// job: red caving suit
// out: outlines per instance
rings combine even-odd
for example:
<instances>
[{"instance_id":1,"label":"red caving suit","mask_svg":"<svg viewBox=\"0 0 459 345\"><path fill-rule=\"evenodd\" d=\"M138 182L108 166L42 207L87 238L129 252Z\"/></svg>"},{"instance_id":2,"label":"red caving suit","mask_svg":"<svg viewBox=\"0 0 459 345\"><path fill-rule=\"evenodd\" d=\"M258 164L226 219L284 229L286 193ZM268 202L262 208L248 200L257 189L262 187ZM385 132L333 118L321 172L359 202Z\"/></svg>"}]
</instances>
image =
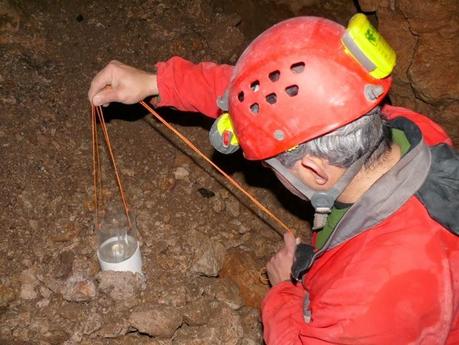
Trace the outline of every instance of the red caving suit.
<instances>
[{"instance_id":1,"label":"red caving suit","mask_svg":"<svg viewBox=\"0 0 459 345\"><path fill-rule=\"evenodd\" d=\"M376 182L345 214L328 240L332 244L314 263L301 283L283 282L272 288L262 302L262 314L265 342L270 345L293 344L376 344L380 345L411 344L459 344L459 259L458 216L459 176L458 155L451 147L451 141L443 130L427 117L402 108L385 106L382 111L390 120L390 127L403 131L410 148L393 168ZM215 100L224 93L230 81L232 66L206 62L195 65L177 56L165 62L157 63L158 83L160 98L158 106L171 106L184 111L197 111L214 118L221 114Z\"/></svg>"}]
</instances>

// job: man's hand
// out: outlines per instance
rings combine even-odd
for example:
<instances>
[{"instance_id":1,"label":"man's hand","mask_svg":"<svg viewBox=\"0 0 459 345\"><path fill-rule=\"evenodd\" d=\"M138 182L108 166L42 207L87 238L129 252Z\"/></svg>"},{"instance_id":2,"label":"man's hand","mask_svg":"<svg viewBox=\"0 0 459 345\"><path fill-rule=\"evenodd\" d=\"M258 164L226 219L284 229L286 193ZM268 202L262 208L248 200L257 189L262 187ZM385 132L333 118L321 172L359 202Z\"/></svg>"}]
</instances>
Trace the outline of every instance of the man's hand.
<instances>
[{"instance_id":1,"label":"man's hand","mask_svg":"<svg viewBox=\"0 0 459 345\"><path fill-rule=\"evenodd\" d=\"M267 271L270 282L272 286L274 286L283 281L290 280L291 272L291 268L293 263L295 251L297 245L297 241L294 236L290 233L284 233L284 245L270 260L267 265Z\"/></svg>"},{"instance_id":2,"label":"man's hand","mask_svg":"<svg viewBox=\"0 0 459 345\"><path fill-rule=\"evenodd\" d=\"M111 102L120 102L126 104L133 104L149 96L158 94L156 74L146 72L124 64L118 61L111 61L107 66L98 73L92 81L88 94L89 101L95 106L105 105Z\"/></svg>"}]
</instances>

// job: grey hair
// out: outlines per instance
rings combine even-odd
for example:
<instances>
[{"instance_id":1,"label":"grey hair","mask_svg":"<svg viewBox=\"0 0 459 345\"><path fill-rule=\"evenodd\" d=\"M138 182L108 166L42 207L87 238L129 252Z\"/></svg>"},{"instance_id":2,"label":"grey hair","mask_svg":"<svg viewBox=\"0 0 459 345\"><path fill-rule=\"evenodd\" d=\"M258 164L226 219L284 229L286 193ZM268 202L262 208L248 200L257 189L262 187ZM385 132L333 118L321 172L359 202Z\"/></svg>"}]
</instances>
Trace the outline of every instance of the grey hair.
<instances>
[{"instance_id":1,"label":"grey hair","mask_svg":"<svg viewBox=\"0 0 459 345\"><path fill-rule=\"evenodd\" d=\"M307 155L323 158L328 160L330 164L340 167L347 168L367 152L372 152L366 161L364 166L368 167L375 163L384 153L388 151L392 142L391 132L379 106L362 117L336 130L325 135L301 144L296 148L276 156L284 166L291 167L298 160Z\"/></svg>"}]
</instances>

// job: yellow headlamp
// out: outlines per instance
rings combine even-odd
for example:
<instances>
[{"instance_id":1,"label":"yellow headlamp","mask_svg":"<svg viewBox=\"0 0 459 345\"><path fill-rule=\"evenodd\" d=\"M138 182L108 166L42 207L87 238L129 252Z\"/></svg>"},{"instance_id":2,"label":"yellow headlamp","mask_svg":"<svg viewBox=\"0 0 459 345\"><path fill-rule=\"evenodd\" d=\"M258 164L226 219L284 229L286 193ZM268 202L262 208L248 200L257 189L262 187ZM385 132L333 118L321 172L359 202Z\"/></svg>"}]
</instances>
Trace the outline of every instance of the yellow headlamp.
<instances>
[{"instance_id":1,"label":"yellow headlamp","mask_svg":"<svg viewBox=\"0 0 459 345\"><path fill-rule=\"evenodd\" d=\"M210 130L209 134L209 138L212 145L216 150L220 152L225 154L229 154L235 152L239 148L239 144L238 139L235 133L231 119L228 113L222 113L215 121Z\"/></svg>"},{"instance_id":2,"label":"yellow headlamp","mask_svg":"<svg viewBox=\"0 0 459 345\"><path fill-rule=\"evenodd\" d=\"M371 76L377 79L381 79L387 77L392 71L396 63L396 53L379 32L372 25L364 14L358 13L353 16L349 22L348 26L344 35L342 41L346 48L346 52L353 56L358 62L366 68Z\"/></svg>"}]
</instances>

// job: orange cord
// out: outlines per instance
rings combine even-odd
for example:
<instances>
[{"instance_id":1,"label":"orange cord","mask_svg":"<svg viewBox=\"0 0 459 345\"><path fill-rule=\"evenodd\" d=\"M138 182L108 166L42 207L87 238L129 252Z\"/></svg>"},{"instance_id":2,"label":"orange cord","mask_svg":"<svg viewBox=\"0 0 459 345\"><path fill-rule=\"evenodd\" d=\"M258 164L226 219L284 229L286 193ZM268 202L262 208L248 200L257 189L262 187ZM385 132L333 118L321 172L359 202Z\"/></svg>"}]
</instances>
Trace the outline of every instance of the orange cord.
<instances>
[{"instance_id":1,"label":"orange cord","mask_svg":"<svg viewBox=\"0 0 459 345\"><path fill-rule=\"evenodd\" d=\"M103 196L103 192L102 190L98 196L98 189L102 187L100 156L98 150L97 127L96 115L99 120L102 131L109 154L114 170L120 194L128 223L129 229L132 229L132 226L129 214L129 209L126 200L120 177L118 171L115 159L108 134L108 130L106 125L101 107L96 107L92 106L92 127L93 149L93 164L94 186L94 195L96 215L96 230L99 226L99 209L98 211L99 201Z\"/></svg>"},{"instance_id":2,"label":"orange cord","mask_svg":"<svg viewBox=\"0 0 459 345\"><path fill-rule=\"evenodd\" d=\"M98 163L98 146L96 130L96 120L95 109L92 105L91 110L91 121L92 139L93 161L93 172L94 194L94 200L95 216L96 230L98 230L99 226L98 201L99 199L97 191L99 186L98 181L98 176L100 175L98 169L101 166Z\"/></svg>"},{"instance_id":3,"label":"orange cord","mask_svg":"<svg viewBox=\"0 0 459 345\"><path fill-rule=\"evenodd\" d=\"M150 113L150 114L156 118L162 123L177 136L196 153L202 158L206 161L212 166L220 173L234 186L241 192L245 195L260 209L264 212L275 221L283 228L294 236L294 232L286 225L276 216L264 206L253 196L248 192L237 182L232 178L213 162L204 154L188 139L172 126L165 120L154 110L148 105L144 101L140 101L140 104L146 108ZM278 231L277 229L273 228L275 231L281 235L284 233Z\"/></svg>"}]
</instances>

